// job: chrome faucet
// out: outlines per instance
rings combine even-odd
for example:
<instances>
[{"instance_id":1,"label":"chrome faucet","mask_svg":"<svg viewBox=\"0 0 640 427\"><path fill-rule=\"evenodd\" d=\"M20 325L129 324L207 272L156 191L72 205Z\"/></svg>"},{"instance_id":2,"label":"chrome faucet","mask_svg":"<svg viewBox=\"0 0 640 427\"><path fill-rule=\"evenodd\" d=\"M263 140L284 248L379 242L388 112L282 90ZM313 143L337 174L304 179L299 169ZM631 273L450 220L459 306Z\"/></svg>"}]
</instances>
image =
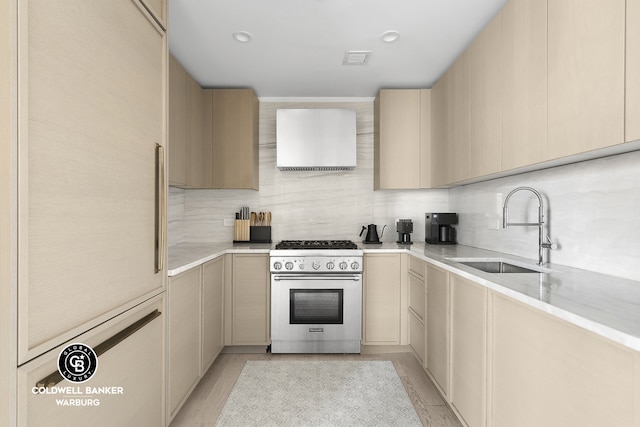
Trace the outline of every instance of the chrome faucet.
<instances>
[{"instance_id":1,"label":"chrome faucet","mask_svg":"<svg viewBox=\"0 0 640 427\"><path fill-rule=\"evenodd\" d=\"M537 226L539 231L538 234L538 265L543 265L543 249L556 249L557 245L552 243L548 234L546 237L547 242L543 242L544 207L541 194L536 190L530 187L523 186L516 188L509 193L505 199L503 210L503 228L507 228L510 226ZM538 223L510 223L508 217L508 204L509 200L513 194L522 190L533 192L537 197L539 202L538 213Z\"/></svg>"}]
</instances>

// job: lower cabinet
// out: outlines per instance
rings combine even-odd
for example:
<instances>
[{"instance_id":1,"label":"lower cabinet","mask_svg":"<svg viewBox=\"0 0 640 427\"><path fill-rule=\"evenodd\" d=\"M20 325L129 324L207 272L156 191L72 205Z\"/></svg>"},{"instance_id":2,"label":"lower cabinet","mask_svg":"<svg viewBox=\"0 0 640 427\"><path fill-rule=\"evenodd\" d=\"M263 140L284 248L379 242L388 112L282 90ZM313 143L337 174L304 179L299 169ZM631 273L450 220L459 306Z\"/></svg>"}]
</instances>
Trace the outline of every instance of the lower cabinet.
<instances>
[{"instance_id":1,"label":"lower cabinet","mask_svg":"<svg viewBox=\"0 0 640 427\"><path fill-rule=\"evenodd\" d=\"M224 345L223 340L223 314L224 270L224 257L220 257L206 263L202 267L202 363L201 376L205 373L222 350Z\"/></svg>"},{"instance_id":2,"label":"lower cabinet","mask_svg":"<svg viewBox=\"0 0 640 427\"><path fill-rule=\"evenodd\" d=\"M363 322L362 345L401 345L401 258L400 254L366 254L364 258L363 291Z\"/></svg>"},{"instance_id":3,"label":"lower cabinet","mask_svg":"<svg viewBox=\"0 0 640 427\"><path fill-rule=\"evenodd\" d=\"M168 394L167 401L169 422L173 419L199 381L222 350L223 346L224 262L224 257L219 257L200 266L195 267L169 279L168 294L168 370L167 374Z\"/></svg>"},{"instance_id":4,"label":"lower cabinet","mask_svg":"<svg viewBox=\"0 0 640 427\"><path fill-rule=\"evenodd\" d=\"M408 338L410 346L422 364L425 365L426 337L425 322L426 290L424 278L425 266L424 262L410 255L409 260L408 285Z\"/></svg>"},{"instance_id":5,"label":"lower cabinet","mask_svg":"<svg viewBox=\"0 0 640 427\"><path fill-rule=\"evenodd\" d=\"M449 280L451 292L451 371L450 400L452 405L469 427L486 426L486 376L487 354L486 342L487 334L487 289L483 286L470 281L451 273Z\"/></svg>"},{"instance_id":6,"label":"lower cabinet","mask_svg":"<svg viewBox=\"0 0 640 427\"><path fill-rule=\"evenodd\" d=\"M230 325L226 329L231 335L224 340L229 345L268 345L270 341L270 289L269 254L232 254L232 275L229 294L231 298L227 298L227 304L230 304L230 309L226 315Z\"/></svg>"},{"instance_id":7,"label":"lower cabinet","mask_svg":"<svg viewBox=\"0 0 640 427\"><path fill-rule=\"evenodd\" d=\"M201 267L196 267L169 279L168 300L169 323L168 346L169 350L168 361L168 411L170 419L172 419L197 383L200 377L201 367Z\"/></svg>"},{"instance_id":8,"label":"lower cabinet","mask_svg":"<svg viewBox=\"0 0 640 427\"><path fill-rule=\"evenodd\" d=\"M117 344L98 356L98 365L94 376L84 383L72 383L64 379L54 385L43 386L37 385L51 374L57 372L57 359L66 344L52 350L18 368L18 401L17 426L72 426L89 425L93 427L122 426L165 426L164 401L164 359L163 342L165 318L163 296L158 296L138 306L74 339L71 343L83 343L96 350L102 343L117 341ZM125 339L118 341L125 334Z\"/></svg>"},{"instance_id":9,"label":"lower cabinet","mask_svg":"<svg viewBox=\"0 0 640 427\"><path fill-rule=\"evenodd\" d=\"M635 399L633 387L634 358L638 358L637 353L559 319L503 296L491 293L491 319L490 377L492 426L637 426L640 419L638 408L638 395L640 384L636 381ZM634 422L634 405L636 409Z\"/></svg>"},{"instance_id":10,"label":"lower cabinet","mask_svg":"<svg viewBox=\"0 0 640 427\"><path fill-rule=\"evenodd\" d=\"M427 307L426 320L427 329L426 370L447 399L449 395L449 336L450 332L449 315L449 297L448 272L428 263L426 270Z\"/></svg>"}]
</instances>

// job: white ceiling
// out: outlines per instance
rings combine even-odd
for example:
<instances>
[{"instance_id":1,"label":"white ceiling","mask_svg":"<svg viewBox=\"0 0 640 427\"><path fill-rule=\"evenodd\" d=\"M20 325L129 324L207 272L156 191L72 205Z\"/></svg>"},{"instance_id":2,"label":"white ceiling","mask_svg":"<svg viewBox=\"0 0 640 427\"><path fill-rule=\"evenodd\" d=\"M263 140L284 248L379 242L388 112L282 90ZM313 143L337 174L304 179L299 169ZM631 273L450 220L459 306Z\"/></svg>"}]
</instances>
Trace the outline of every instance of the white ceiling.
<instances>
[{"instance_id":1,"label":"white ceiling","mask_svg":"<svg viewBox=\"0 0 640 427\"><path fill-rule=\"evenodd\" d=\"M203 87L252 87L260 97L374 97L379 88L405 88L430 87L508 0L200 0L169 0L169 46L173 55ZM342 65L345 51L373 51L367 66ZM399 31L400 37L395 43L383 43L379 37L387 30ZM242 44L233 39L232 33L245 30L254 36L251 42Z\"/></svg>"}]
</instances>

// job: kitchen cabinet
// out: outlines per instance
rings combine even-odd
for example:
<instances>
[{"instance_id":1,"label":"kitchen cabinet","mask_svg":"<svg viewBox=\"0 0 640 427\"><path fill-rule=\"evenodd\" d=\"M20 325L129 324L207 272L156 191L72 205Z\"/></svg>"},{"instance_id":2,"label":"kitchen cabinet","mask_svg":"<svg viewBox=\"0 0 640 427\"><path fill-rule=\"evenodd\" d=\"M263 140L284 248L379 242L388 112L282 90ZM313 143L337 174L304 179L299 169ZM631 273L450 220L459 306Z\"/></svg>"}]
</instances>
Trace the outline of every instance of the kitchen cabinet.
<instances>
[{"instance_id":1,"label":"kitchen cabinet","mask_svg":"<svg viewBox=\"0 0 640 427\"><path fill-rule=\"evenodd\" d=\"M163 241L165 192L162 147L165 143L166 57L166 34L138 1L110 2L75 2L32 0L18 8L17 81L17 146L17 185L20 189L16 214L19 219L16 249L12 258L18 264L18 365L32 359L164 291L164 272L159 268L164 257Z\"/></svg>"},{"instance_id":2,"label":"kitchen cabinet","mask_svg":"<svg viewBox=\"0 0 640 427\"><path fill-rule=\"evenodd\" d=\"M204 120L211 120L211 138L213 154L212 167L212 188L221 189L251 189L258 190L259 186L258 145L258 129L259 107L258 100L252 89L207 89L204 96L211 98L211 117Z\"/></svg>"},{"instance_id":3,"label":"kitchen cabinet","mask_svg":"<svg viewBox=\"0 0 640 427\"><path fill-rule=\"evenodd\" d=\"M169 178L170 184L178 187L195 188L211 188L212 152L210 134L210 114L205 116L206 112L210 112L210 100L205 99L205 92L174 57L170 55L170 74L169 129L170 133L169 146Z\"/></svg>"},{"instance_id":4,"label":"kitchen cabinet","mask_svg":"<svg viewBox=\"0 0 640 427\"><path fill-rule=\"evenodd\" d=\"M225 298L230 310L225 310L225 320L229 324L225 326L225 344L230 345L268 345L270 340L270 285L269 258L268 254L234 254L229 258L232 272L228 290L229 298Z\"/></svg>"},{"instance_id":5,"label":"kitchen cabinet","mask_svg":"<svg viewBox=\"0 0 640 427\"><path fill-rule=\"evenodd\" d=\"M628 426L637 425L637 411L634 419L634 405L637 409L637 400L633 396L634 355L632 351L559 319L498 294L491 293L490 316L491 342L490 347L491 417L489 424L496 427L507 426L564 426L568 425L595 426L609 425Z\"/></svg>"},{"instance_id":6,"label":"kitchen cabinet","mask_svg":"<svg viewBox=\"0 0 640 427\"><path fill-rule=\"evenodd\" d=\"M401 345L401 259L400 254L365 254L364 259L363 284L363 328L362 345Z\"/></svg>"},{"instance_id":7,"label":"kitchen cabinet","mask_svg":"<svg viewBox=\"0 0 640 427\"><path fill-rule=\"evenodd\" d=\"M469 49L470 76L469 89L469 119L470 149L469 176L473 178L500 172L501 168L502 122L502 87L503 83L501 58L502 50L502 18L499 13L483 30L472 43Z\"/></svg>"},{"instance_id":8,"label":"kitchen cabinet","mask_svg":"<svg viewBox=\"0 0 640 427\"><path fill-rule=\"evenodd\" d=\"M95 427L126 426L165 426L164 407L164 361L163 352L164 320L164 297L158 296L134 308L124 316L119 316L75 338L73 342L83 343L95 349L103 342L118 338L136 322L141 321L140 327L134 327L133 333L102 354L98 355L98 367L92 377L86 383L76 384L63 380L56 385L47 387L52 394L32 392L38 383L57 371L58 355L67 345L61 346L19 367L17 374L17 398L18 404L17 425L23 427L30 426L37 427L51 425L66 426L90 425ZM93 390L102 387L114 390L115 394L85 393L87 386ZM52 387L60 387L79 391L53 393Z\"/></svg>"},{"instance_id":9,"label":"kitchen cabinet","mask_svg":"<svg viewBox=\"0 0 640 427\"><path fill-rule=\"evenodd\" d=\"M399 189L426 188L430 187L430 142L431 138L430 123L430 89L381 89L374 101L374 189Z\"/></svg>"},{"instance_id":10,"label":"kitchen cabinet","mask_svg":"<svg viewBox=\"0 0 640 427\"><path fill-rule=\"evenodd\" d=\"M625 0L565 0L548 2L548 158L553 159L622 143L624 139L625 73Z\"/></svg>"},{"instance_id":11,"label":"kitchen cabinet","mask_svg":"<svg viewBox=\"0 0 640 427\"><path fill-rule=\"evenodd\" d=\"M170 54L169 59L169 171L169 184L179 186L187 186L187 117L187 72L177 60Z\"/></svg>"},{"instance_id":12,"label":"kitchen cabinet","mask_svg":"<svg viewBox=\"0 0 640 427\"><path fill-rule=\"evenodd\" d=\"M470 178L470 138L469 59L469 52L467 48L439 80L434 87L431 118L432 130L432 186L436 187L455 183Z\"/></svg>"},{"instance_id":13,"label":"kitchen cabinet","mask_svg":"<svg viewBox=\"0 0 640 427\"><path fill-rule=\"evenodd\" d=\"M168 289L168 403L168 416L170 420L174 417L199 380L201 372L201 326L202 322L201 307L201 268L197 267L170 278Z\"/></svg>"},{"instance_id":14,"label":"kitchen cabinet","mask_svg":"<svg viewBox=\"0 0 640 427\"><path fill-rule=\"evenodd\" d=\"M640 20L640 0L626 0L626 45L625 100L625 142L640 140L640 28L637 24Z\"/></svg>"},{"instance_id":15,"label":"kitchen cabinet","mask_svg":"<svg viewBox=\"0 0 640 427\"><path fill-rule=\"evenodd\" d=\"M408 285L408 334L409 344L421 363L425 366L425 340L426 336L425 325L425 315L426 293L424 275L426 267L424 262L412 256L409 256Z\"/></svg>"},{"instance_id":16,"label":"kitchen cabinet","mask_svg":"<svg viewBox=\"0 0 640 427\"><path fill-rule=\"evenodd\" d=\"M219 257L202 265L202 362L201 376L205 373L214 361L221 351L224 345L223 338L223 305L224 297L223 293L224 287L224 257Z\"/></svg>"},{"instance_id":17,"label":"kitchen cabinet","mask_svg":"<svg viewBox=\"0 0 640 427\"><path fill-rule=\"evenodd\" d=\"M483 286L470 281L454 274L450 274L451 302L451 318L450 322L451 334L451 371L450 400L452 405L469 427L486 426L486 379L487 351L486 347L487 337L487 289Z\"/></svg>"},{"instance_id":18,"label":"kitchen cabinet","mask_svg":"<svg viewBox=\"0 0 640 427\"><path fill-rule=\"evenodd\" d=\"M547 157L547 2L536 0L510 0L501 11L502 23L502 37L501 41L502 53L501 65L502 119L501 170L508 170L545 161Z\"/></svg>"},{"instance_id":19,"label":"kitchen cabinet","mask_svg":"<svg viewBox=\"0 0 640 427\"><path fill-rule=\"evenodd\" d=\"M445 270L427 263L426 272L426 283L427 295L426 316L427 340L426 357L427 361L426 368L428 373L445 398L449 397L449 339L450 335L449 312L450 297L448 279L449 273Z\"/></svg>"},{"instance_id":20,"label":"kitchen cabinet","mask_svg":"<svg viewBox=\"0 0 640 427\"><path fill-rule=\"evenodd\" d=\"M432 87L431 94L431 185L434 187L439 187L448 183L448 166L446 162L449 136L447 123L448 117L448 105L450 102L448 92L450 73L445 72Z\"/></svg>"}]
</instances>

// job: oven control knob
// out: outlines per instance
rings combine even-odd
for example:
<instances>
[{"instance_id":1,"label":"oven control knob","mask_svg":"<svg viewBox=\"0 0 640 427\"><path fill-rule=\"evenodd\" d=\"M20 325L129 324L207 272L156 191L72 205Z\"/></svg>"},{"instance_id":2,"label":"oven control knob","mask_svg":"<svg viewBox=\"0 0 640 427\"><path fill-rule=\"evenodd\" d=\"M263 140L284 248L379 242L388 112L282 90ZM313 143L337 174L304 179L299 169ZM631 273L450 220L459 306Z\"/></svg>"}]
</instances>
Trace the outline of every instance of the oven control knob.
<instances>
[{"instance_id":1,"label":"oven control knob","mask_svg":"<svg viewBox=\"0 0 640 427\"><path fill-rule=\"evenodd\" d=\"M282 263L280 262L275 262L273 266L275 270L280 270L282 267Z\"/></svg>"},{"instance_id":2,"label":"oven control knob","mask_svg":"<svg viewBox=\"0 0 640 427\"><path fill-rule=\"evenodd\" d=\"M352 270L358 270L359 268L359 263L357 262L352 262L351 266Z\"/></svg>"},{"instance_id":3,"label":"oven control knob","mask_svg":"<svg viewBox=\"0 0 640 427\"><path fill-rule=\"evenodd\" d=\"M321 266L319 262L315 261L312 264L312 266L314 270L318 270Z\"/></svg>"},{"instance_id":4,"label":"oven control knob","mask_svg":"<svg viewBox=\"0 0 640 427\"><path fill-rule=\"evenodd\" d=\"M292 270L294 266L292 262L286 262L285 264L285 268L288 270Z\"/></svg>"},{"instance_id":5,"label":"oven control knob","mask_svg":"<svg viewBox=\"0 0 640 427\"><path fill-rule=\"evenodd\" d=\"M348 266L348 264L347 263L343 261L344 262L340 262L339 267L342 270L346 270Z\"/></svg>"},{"instance_id":6,"label":"oven control knob","mask_svg":"<svg viewBox=\"0 0 640 427\"><path fill-rule=\"evenodd\" d=\"M329 270L333 270L335 267L335 266L334 262L331 262L331 261L326 264L326 268Z\"/></svg>"}]
</instances>

